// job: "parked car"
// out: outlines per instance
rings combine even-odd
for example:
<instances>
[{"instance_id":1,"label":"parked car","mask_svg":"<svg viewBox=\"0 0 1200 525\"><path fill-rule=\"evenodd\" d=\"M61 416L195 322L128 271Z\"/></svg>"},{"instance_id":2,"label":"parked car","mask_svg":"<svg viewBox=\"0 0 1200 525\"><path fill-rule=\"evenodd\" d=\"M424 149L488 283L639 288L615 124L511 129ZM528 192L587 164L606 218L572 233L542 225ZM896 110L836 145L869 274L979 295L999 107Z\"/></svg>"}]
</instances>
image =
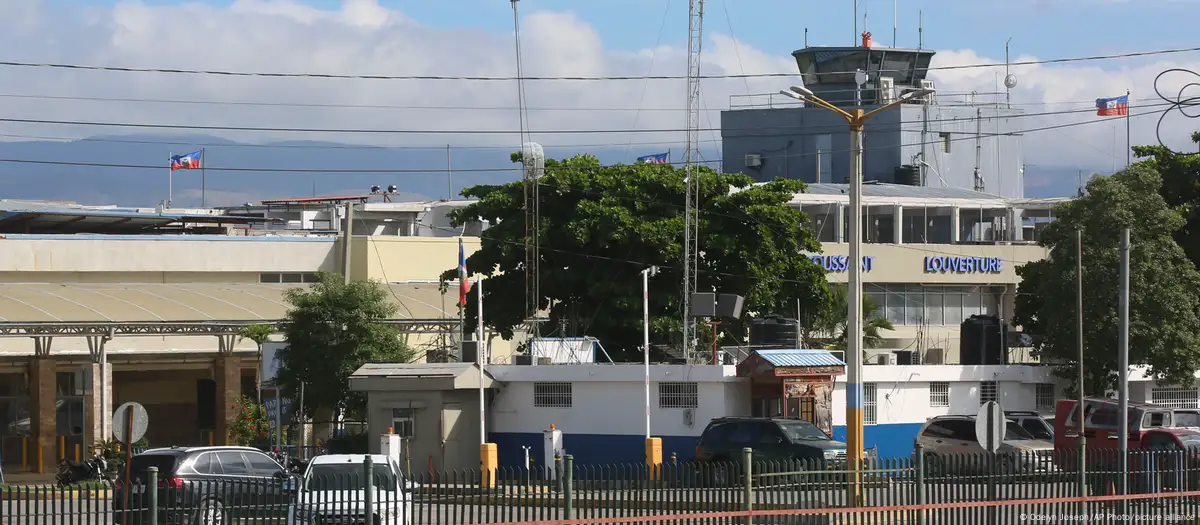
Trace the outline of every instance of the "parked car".
<instances>
[{"instance_id":1,"label":"parked car","mask_svg":"<svg viewBox=\"0 0 1200 525\"><path fill-rule=\"evenodd\" d=\"M114 485L114 523L134 525L148 522L145 515L146 472L150 466L158 468L158 524L224 525L243 521L281 523L285 520L291 498L295 491L295 478L266 453L250 447L173 447L148 450L133 457L130 467L130 485L125 487L123 472ZM130 500L127 515L125 503L126 492Z\"/></svg>"},{"instance_id":2,"label":"parked car","mask_svg":"<svg viewBox=\"0 0 1200 525\"><path fill-rule=\"evenodd\" d=\"M835 440L811 422L801 420L778 418L725 417L712 420L702 433L696 448L697 459L701 461L741 463L743 448L751 447L755 461L803 460L810 463L829 462L846 459L846 444Z\"/></svg>"},{"instance_id":3,"label":"parked car","mask_svg":"<svg viewBox=\"0 0 1200 525\"><path fill-rule=\"evenodd\" d=\"M981 472L989 468L984 458L985 449L978 443L975 416L939 416L927 420L918 433L915 443L922 447L928 464L942 470L948 469ZM1037 439L1014 421L1008 420L1005 425L1005 432L997 453L1000 472L1028 472L1054 469L1054 443ZM960 462L946 461L946 458L963 454L974 455Z\"/></svg>"},{"instance_id":4,"label":"parked car","mask_svg":"<svg viewBox=\"0 0 1200 525\"><path fill-rule=\"evenodd\" d=\"M309 462L289 510L288 525L321 525L331 523L366 523L365 454L334 454L317 456ZM401 469L394 459L383 455L372 455L372 506L375 516L375 523L381 525L408 525L412 523L412 491L416 485L404 479Z\"/></svg>"},{"instance_id":5,"label":"parked car","mask_svg":"<svg viewBox=\"0 0 1200 525\"><path fill-rule=\"evenodd\" d=\"M1032 435L1036 439L1053 442L1054 438L1054 430L1053 423L1046 418L1036 412L1030 411L1004 411L1005 418L1016 423Z\"/></svg>"}]
</instances>

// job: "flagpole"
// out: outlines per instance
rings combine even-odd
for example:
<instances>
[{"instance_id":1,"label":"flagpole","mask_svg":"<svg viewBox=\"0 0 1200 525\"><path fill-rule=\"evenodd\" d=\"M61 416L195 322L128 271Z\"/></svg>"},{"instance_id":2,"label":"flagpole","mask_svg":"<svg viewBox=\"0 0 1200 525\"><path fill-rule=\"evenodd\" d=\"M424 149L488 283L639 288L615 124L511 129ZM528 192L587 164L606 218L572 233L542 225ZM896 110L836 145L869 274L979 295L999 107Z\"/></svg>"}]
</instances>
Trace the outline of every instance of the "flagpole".
<instances>
[{"instance_id":1,"label":"flagpole","mask_svg":"<svg viewBox=\"0 0 1200 525\"><path fill-rule=\"evenodd\" d=\"M206 208L206 168L207 162L205 149L203 148L199 151L201 151L200 160L202 180L202 208Z\"/></svg>"},{"instance_id":2,"label":"flagpole","mask_svg":"<svg viewBox=\"0 0 1200 525\"><path fill-rule=\"evenodd\" d=\"M1131 127L1130 120L1131 116L1129 108L1130 103L1129 96L1131 91L1127 89L1126 100L1126 119L1127 145L1126 149L1127 161L1127 168L1131 166L1131 154L1130 131Z\"/></svg>"},{"instance_id":3,"label":"flagpole","mask_svg":"<svg viewBox=\"0 0 1200 525\"><path fill-rule=\"evenodd\" d=\"M485 368L487 364L484 336L483 305L483 289L482 285L483 279L479 278L475 285L478 291L477 316L477 343L476 347L477 359L479 366L479 386L478 390L480 409L479 407L480 427L480 444L482 445L487 443L485 424L485 395L484 380Z\"/></svg>"},{"instance_id":4,"label":"flagpole","mask_svg":"<svg viewBox=\"0 0 1200 525\"><path fill-rule=\"evenodd\" d=\"M172 164L170 163L174 161L169 160L168 192L167 207L169 210L172 206L173 188L173 172L174 170ZM169 159L173 157L173 153L169 151Z\"/></svg>"}]
</instances>

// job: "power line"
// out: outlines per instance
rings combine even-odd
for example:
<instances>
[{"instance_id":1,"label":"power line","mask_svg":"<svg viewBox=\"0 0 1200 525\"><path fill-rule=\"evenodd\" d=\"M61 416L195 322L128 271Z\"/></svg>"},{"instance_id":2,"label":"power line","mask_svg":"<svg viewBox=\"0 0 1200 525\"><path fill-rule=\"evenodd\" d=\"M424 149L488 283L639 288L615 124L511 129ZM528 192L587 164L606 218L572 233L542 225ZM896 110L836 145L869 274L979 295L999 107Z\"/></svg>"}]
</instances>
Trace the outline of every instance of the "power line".
<instances>
[{"instance_id":1,"label":"power line","mask_svg":"<svg viewBox=\"0 0 1200 525\"><path fill-rule=\"evenodd\" d=\"M365 169L361 170L343 169L313 169L255 168L213 167L205 167L210 171L302 173L376 173L445 174L445 167L428 169ZM135 169L164 169L166 165L110 164L102 163L0 158L0 163L9 163ZM1035 127L1000 133L979 133L979 137L1011 136L1087 125L1111 121L1107 119L1094 119L1090 120ZM976 139L976 134L963 133L961 137L920 142L902 143L899 147L942 144L948 141L953 142ZM521 171L520 167L456 169L455 172L488 172ZM807 156L805 153L778 155L765 155L762 159L777 159ZM893 149L898 145L893 144L862 148L865 151ZM1130 118L1161 113L1166 110L1154 110L1130 115ZM711 164L721 163L724 159L718 158L704 163ZM830 150L830 153L842 153L850 150ZM566 166L555 166L556 170L571 169ZM596 168L582 166L583 170ZM819 133L809 133L814 136ZM675 162L670 164L682 164Z\"/></svg>"},{"instance_id":2,"label":"power line","mask_svg":"<svg viewBox=\"0 0 1200 525\"><path fill-rule=\"evenodd\" d=\"M519 130L479 129L454 130L410 129L402 130L394 129L305 128L252 126L228 126L210 125L77 121L12 118L0 118L0 122L76 126L151 129L174 129L216 131L346 134L424 134L501 135L520 134ZM812 133L791 133L792 136L812 135L829 133L812 130L842 130L846 126L839 124L832 124L824 126L811 126L799 125L740 128L702 128L697 131L708 132L743 131L776 131L794 129L809 129ZM541 130L535 133L561 135L565 134L678 133L689 131L681 128L665 128L661 129L595 129L591 130L577 129ZM925 122L964 122L982 119L1013 118L1088 113L1096 111L1092 108L1086 108L1022 114L960 117L941 119L930 119ZM868 127L868 131L882 131L905 130L897 126ZM1159 102L1150 106L1171 104Z\"/></svg>"},{"instance_id":3,"label":"power line","mask_svg":"<svg viewBox=\"0 0 1200 525\"><path fill-rule=\"evenodd\" d=\"M515 76L412 75L333 74L329 73L246 72L242 71L110 66L40 62L0 61L0 66L48 69L57 69L135 73L151 73L240 77L301 78L376 80L482 81L514 81L519 79ZM904 71L958 70L964 69L1055 64L1156 56L1200 51L1200 47L1192 47L1112 54L1000 63L969 64L905 69ZM542 81L615 81L638 80L685 80L687 76L675 75L643 75L639 76L521 76L521 80ZM799 73L760 73L756 74L701 75L700 79L728 79L798 77ZM879 69L878 72L897 72L902 70Z\"/></svg>"}]
</instances>

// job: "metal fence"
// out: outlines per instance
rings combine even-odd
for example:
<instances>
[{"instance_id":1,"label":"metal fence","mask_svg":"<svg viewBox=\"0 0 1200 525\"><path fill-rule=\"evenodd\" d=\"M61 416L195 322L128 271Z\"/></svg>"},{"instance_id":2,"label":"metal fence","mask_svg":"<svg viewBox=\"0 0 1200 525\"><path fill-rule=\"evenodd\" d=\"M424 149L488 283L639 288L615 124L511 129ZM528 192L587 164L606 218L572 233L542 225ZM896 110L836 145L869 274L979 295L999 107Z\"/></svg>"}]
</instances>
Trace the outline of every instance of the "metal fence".
<instances>
[{"instance_id":1,"label":"metal fence","mask_svg":"<svg viewBox=\"0 0 1200 525\"><path fill-rule=\"evenodd\" d=\"M335 525L468 524L582 520L595 524L669 521L694 523L899 524L1118 523L1123 515L1141 523L1200 523L1200 455L1195 451L1130 452L1127 476L1121 476L1121 458L1112 451L1089 451L1081 472L1078 454L1046 453L935 455L918 450L913 459L872 460L856 474L843 463L820 461L760 461L746 448L738 461L707 463L668 462L662 465L577 465L569 454L543 470L499 468L495 471L414 472L396 478L378 465L350 464L338 475L258 478L243 476L175 477L173 473L135 472L130 487L97 483L68 488L7 486L0 490L0 525L128 524L133 525L242 523Z\"/></svg>"}]
</instances>

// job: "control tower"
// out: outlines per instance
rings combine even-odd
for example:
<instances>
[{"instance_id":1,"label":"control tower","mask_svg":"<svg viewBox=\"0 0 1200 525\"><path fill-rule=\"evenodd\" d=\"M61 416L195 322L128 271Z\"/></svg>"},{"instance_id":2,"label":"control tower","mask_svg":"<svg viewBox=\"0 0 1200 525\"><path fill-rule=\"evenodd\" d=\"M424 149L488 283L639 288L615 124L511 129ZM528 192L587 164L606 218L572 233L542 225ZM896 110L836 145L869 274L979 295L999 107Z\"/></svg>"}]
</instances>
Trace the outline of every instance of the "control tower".
<instances>
[{"instance_id":1,"label":"control tower","mask_svg":"<svg viewBox=\"0 0 1200 525\"><path fill-rule=\"evenodd\" d=\"M928 49L887 48L874 46L869 33L863 32L861 46L810 46L793 52L799 71L799 82L818 97L844 109L860 108L869 110L894 101L906 93L919 90L924 93L872 117L864 128L864 176L867 181L939 188L959 188L1004 197L1021 198L1024 194L1021 110L1010 108L1002 93L954 92L926 77L936 52ZM850 167L848 124L837 114L775 94L789 86L782 78L777 91L731 98L730 109L721 113L723 171L744 173L761 182L779 177L797 179L810 183L846 183Z\"/></svg>"}]
</instances>

